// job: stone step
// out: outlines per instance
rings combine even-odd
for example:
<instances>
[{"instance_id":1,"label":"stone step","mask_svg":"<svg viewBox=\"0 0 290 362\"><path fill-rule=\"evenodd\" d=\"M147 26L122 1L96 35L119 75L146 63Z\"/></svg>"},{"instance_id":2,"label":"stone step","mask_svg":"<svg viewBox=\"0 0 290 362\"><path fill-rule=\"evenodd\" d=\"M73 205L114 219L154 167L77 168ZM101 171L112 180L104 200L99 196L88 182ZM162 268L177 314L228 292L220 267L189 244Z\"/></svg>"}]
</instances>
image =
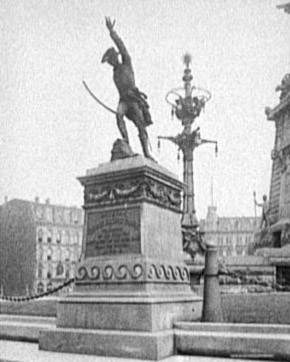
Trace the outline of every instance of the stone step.
<instances>
[{"instance_id":1,"label":"stone step","mask_svg":"<svg viewBox=\"0 0 290 362\"><path fill-rule=\"evenodd\" d=\"M103 357L118 357L123 361L123 358L129 358L151 360L159 360L174 355L174 339L173 330L169 330L154 332L146 332L113 330L95 330L76 328L72 329L68 328L58 328L54 330L48 330L40 332L39 346L39 350L46 351L87 355L93 355L97 356L96 361L102 361Z\"/></svg>"},{"instance_id":2,"label":"stone step","mask_svg":"<svg viewBox=\"0 0 290 362\"><path fill-rule=\"evenodd\" d=\"M25 323L35 323L40 324L38 323L51 324L55 324L56 322L56 318L54 317L46 317L36 316L16 315L0 314L0 322L5 321L16 322L16 323L20 322Z\"/></svg>"},{"instance_id":3,"label":"stone step","mask_svg":"<svg viewBox=\"0 0 290 362\"><path fill-rule=\"evenodd\" d=\"M195 322L194 323L190 322L174 322L174 328L184 330L198 332L196 331L201 331L208 332L206 331L215 332L229 332L250 333L273 334L290 334L290 325L271 324L266 324L232 323L208 323L210 322L205 323Z\"/></svg>"},{"instance_id":4,"label":"stone step","mask_svg":"<svg viewBox=\"0 0 290 362\"><path fill-rule=\"evenodd\" d=\"M0 315L0 339L7 340L23 341L32 342L38 342L39 336L40 331L55 329L55 318L36 317L22 316Z\"/></svg>"},{"instance_id":5,"label":"stone step","mask_svg":"<svg viewBox=\"0 0 290 362\"><path fill-rule=\"evenodd\" d=\"M175 344L175 350L177 354L190 355L203 355L225 357L233 357L237 355L248 356L266 356L267 358L270 356L274 359L285 360L290 361L290 337L289 333L271 333L239 332L235 332L231 330L227 331L211 331L183 329L175 328L174 332ZM270 325L264 325L266 330Z\"/></svg>"}]
</instances>

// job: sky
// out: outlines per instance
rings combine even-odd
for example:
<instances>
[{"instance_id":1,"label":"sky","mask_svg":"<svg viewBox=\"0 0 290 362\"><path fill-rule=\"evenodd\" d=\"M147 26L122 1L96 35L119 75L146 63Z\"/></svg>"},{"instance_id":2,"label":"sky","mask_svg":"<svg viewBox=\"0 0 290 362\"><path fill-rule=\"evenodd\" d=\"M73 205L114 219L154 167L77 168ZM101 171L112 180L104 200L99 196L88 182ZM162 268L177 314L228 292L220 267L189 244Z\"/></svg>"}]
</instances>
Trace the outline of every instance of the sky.
<instances>
[{"instance_id":1,"label":"sky","mask_svg":"<svg viewBox=\"0 0 290 362\"><path fill-rule=\"evenodd\" d=\"M110 107L116 109L118 102L118 94L112 79L112 68L107 64L101 64L102 55L113 44L105 24L105 15L116 20L115 29L123 40L132 58L138 88L148 95L153 125L147 128L154 156L161 165L171 170L182 180L182 162L178 163L176 145L164 140L159 151L157 145L157 136L175 136L183 130L180 121L171 119L171 109L164 98L171 89L181 87L184 67L182 57L188 51L192 57L193 85L208 89L213 97L192 127L200 127L202 138L217 140L219 152L216 158L213 145L202 145L194 151L194 175L197 217L204 218L211 202L218 208L218 216L254 216L253 190L260 201L263 194L269 195L271 168L271 151L274 146L275 124L266 119L264 110L267 105L272 108L279 103L279 94L274 90L290 67L290 16L275 7L286 2L281 0L90 0L0 0L1 45L0 68L1 83L0 88L0 204L5 197L32 200L37 196L44 202L48 197L53 204L83 206L83 189L77 178L101 163L109 161L113 142L120 137L114 116L94 101L83 87L82 80L86 81L95 94ZM126 122L132 147L137 153L142 153L136 127L128 120Z\"/></svg>"}]
</instances>

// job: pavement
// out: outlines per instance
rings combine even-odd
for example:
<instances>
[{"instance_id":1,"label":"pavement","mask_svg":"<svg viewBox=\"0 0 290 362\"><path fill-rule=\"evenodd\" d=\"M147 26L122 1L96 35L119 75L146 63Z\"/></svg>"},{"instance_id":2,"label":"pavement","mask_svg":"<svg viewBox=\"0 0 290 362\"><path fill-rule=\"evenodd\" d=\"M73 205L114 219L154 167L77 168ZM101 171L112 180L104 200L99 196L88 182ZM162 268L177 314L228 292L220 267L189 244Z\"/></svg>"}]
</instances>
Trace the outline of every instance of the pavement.
<instances>
[{"instance_id":1,"label":"pavement","mask_svg":"<svg viewBox=\"0 0 290 362\"><path fill-rule=\"evenodd\" d=\"M39 350L38 345L38 339L39 331L47 329L55 328L55 318L49 317L41 317L17 315L0 315L0 362L88 362L132 362L136 361L141 362L145 360L97 356L80 354L64 353L51 352ZM245 356L238 358L226 358L203 356L188 356L177 355L163 359L162 362L231 362L229 361L239 362L256 361L254 362L265 361L265 357L255 356L255 359ZM267 360L271 360L269 357Z\"/></svg>"},{"instance_id":2,"label":"pavement","mask_svg":"<svg viewBox=\"0 0 290 362\"><path fill-rule=\"evenodd\" d=\"M43 351L39 351L37 343L20 342L14 341L0 340L0 362L138 362L150 362L146 360L129 359L121 358L107 357L61 353ZM238 362L254 361L251 359L225 358L198 356L183 356L177 355L161 360L163 362L231 362L229 361ZM255 359L254 362L261 362L266 360Z\"/></svg>"}]
</instances>

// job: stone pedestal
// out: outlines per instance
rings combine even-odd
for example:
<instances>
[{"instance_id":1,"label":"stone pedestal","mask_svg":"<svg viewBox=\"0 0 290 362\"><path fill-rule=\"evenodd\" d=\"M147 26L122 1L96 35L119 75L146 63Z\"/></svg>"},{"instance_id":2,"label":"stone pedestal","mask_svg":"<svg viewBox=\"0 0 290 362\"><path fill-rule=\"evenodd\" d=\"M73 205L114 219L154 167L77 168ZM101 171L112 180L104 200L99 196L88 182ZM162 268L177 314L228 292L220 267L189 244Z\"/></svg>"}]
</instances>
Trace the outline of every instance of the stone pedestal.
<instances>
[{"instance_id":1,"label":"stone pedestal","mask_svg":"<svg viewBox=\"0 0 290 362\"><path fill-rule=\"evenodd\" d=\"M86 176L79 179L85 189L85 215L84 236L82 257L76 268L76 280L73 292L61 299L58 305L57 326L56 330L41 332L39 347L45 350L123 357L132 357L157 360L172 355L174 350L172 326L175 321L195 320L201 317L202 299L194 295L190 288L189 273L183 260L180 215L181 191L183 186L172 173L153 162L140 156L137 156L100 165L98 168L88 171Z\"/></svg>"}]
</instances>

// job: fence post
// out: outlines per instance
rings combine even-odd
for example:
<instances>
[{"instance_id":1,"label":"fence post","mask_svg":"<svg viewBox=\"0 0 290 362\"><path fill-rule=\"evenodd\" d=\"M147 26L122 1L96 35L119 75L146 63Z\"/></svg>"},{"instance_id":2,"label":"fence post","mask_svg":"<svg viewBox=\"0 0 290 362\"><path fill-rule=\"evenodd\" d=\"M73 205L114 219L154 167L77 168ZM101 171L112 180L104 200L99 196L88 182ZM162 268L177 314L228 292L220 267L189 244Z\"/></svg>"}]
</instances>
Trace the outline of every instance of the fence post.
<instances>
[{"instance_id":1,"label":"fence post","mask_svg":"<svg viewBox=\"0 0 290 362\"><path fill-rule=\"evenodd\" d=\"M202 322L223 322L223 317L221 305L221 300L219 284L219 276L218 255L218 251L216 245L207 245L206 249L205 260L204 285L204 296L203 303Z\"/></svg>"}]
</instances>

